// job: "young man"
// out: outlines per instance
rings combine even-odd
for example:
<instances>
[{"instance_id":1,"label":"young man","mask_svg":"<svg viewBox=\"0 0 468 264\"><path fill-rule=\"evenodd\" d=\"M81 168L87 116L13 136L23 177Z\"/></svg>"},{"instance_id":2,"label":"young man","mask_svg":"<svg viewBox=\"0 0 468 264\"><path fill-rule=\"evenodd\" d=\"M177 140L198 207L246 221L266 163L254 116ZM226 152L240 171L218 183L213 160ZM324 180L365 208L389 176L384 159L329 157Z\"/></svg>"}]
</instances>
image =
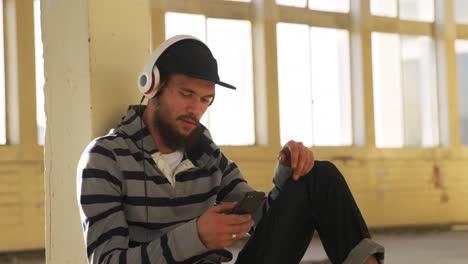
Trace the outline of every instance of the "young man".
<instances>
[{"instance_id":1,"label":"young man","mask_svg":"<svg viewBox=\"0 0 468 264\"><path fill-rule=\"evenodd\" d=\"M279 153L277 167L273 180L274 186L261 208L253 215L227 214L246 193L253 190L244 179L236 164L227 158L212 140L209 131L198 122L215 98L215 83L230 88L234 87L219 80L216 61L207 46L200 41L190 37L178 37L164 42L152 57L156 61L151 78L144 77L139 85L152 81L145 95L150 98L146 106L130 106L127 114L115 129L91 142L83 153L77 170L79 203L89 263L218 263L232 260L232 254L224 248L251 233L252 235L240 253L236 263L299 263L311 240L314 230L318 231L328 256L333 263L383 263L383 248L371 240L365 223L343 177L334 165L325 161L314 161L313 153L300 142L289 141Z\"/></svg>"}]
</instances>

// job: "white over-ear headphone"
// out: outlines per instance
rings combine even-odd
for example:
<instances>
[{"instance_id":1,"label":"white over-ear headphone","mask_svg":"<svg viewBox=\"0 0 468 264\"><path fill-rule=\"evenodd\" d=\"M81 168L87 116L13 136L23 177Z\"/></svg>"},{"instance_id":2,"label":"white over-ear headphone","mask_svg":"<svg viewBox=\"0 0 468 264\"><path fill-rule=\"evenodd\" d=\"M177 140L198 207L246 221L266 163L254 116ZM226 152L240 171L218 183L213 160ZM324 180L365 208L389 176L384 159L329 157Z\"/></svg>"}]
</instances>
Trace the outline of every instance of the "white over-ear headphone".
<instances>
[{"instance_id":1,"label":"white over-ear headphone","mask_svg":"<svg viewBox=\"0 0 468 264\"><path fill-rule=\"evenodd\" d=\"M179 35L168 39L161 44L151 55L148 62L144 67L138 78L138 86L140 91L143 95L149 99L155 96L157 92L157 88L159 84L160 80L160 73L157 67L156 62L163 52L172 45L177 42L182 40L191 39L196 40L201 42L200 40L192 36L186 35Z\"/></svg>"}]
</instances>

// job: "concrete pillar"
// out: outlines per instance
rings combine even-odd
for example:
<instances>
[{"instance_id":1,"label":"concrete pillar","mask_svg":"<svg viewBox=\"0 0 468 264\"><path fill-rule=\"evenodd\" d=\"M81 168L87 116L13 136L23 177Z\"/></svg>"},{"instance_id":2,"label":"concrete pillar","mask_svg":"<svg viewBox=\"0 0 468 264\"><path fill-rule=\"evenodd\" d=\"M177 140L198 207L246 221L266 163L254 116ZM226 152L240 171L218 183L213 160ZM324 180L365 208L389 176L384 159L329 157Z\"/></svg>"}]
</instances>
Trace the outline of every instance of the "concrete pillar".
<instances>
[{"instance_id":1,"label":"concrete pillar","mask_svg":"<svg viewBox=\"0 0 468 264\"><path fill-rule=\"evenodd\" d=\"M44 46L46 129L45 158L46 216L46 255L47 263L86 263L86 252L84 247L76 195L76 166L83 149L93 138L104 134L117 123L126 110L126 105L138 103L139 96L136 85L137 75L144 64L149 53L150 41L150 19L149 2L145 0L103 0L95 1L79 0L41 0L42 36Z\"/></svg>"}]
</instances>

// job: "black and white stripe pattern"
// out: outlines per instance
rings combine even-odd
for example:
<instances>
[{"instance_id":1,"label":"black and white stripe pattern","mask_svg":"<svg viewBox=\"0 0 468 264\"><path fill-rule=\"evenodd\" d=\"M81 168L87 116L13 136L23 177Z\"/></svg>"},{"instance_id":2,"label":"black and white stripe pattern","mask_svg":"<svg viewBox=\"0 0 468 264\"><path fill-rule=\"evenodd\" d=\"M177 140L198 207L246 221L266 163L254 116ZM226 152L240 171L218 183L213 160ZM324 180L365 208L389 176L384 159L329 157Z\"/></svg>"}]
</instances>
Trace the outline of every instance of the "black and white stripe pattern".
<instances>
[{"instance_id":1,"label":"black and white stripe pattern","mask_svg":"<svg viewBox=\"0 0 468 264\"><path fill-rule=\"evenodd\" d=\"M78 199L89 263L217 263L231 259L232 255L226 250L209 251L199 239L195 219L216 203L227 201L239 201L245 192L253 190L246 182L235 163L227 159L212 140L207 129L201 126L202 132L194 147L186 150L186 156L196 167L180 172L175 177L176 184L174 188L159 170L151 157L158 149L139 115L144 109L140 106L133 106L116 129L112 130L108 135L96 139L89 144L82 155L77 169ZM277 173L274 181L283 182L289 177L288 173ZM268 201L275 200L280 187L270 192ZM255 216L257 221L268 208L268 203ZM145 198L145 173L148 196Z\"/></svg>"}]
</instances>

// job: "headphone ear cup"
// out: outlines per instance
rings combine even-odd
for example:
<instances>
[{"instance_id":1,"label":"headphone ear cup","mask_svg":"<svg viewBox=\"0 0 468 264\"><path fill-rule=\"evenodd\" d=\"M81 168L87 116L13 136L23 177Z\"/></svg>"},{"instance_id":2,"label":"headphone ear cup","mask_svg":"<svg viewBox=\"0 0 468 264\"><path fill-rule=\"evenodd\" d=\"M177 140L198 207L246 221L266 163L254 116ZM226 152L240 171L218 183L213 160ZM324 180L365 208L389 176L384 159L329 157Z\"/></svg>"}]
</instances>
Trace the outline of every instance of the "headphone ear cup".
<instances>
[{"instance_id":1,"label":"headphone ear cup","mask_svg":"<svg viewBox=\"0 0 468 264\"><path fill-rule=\"evenodd\" d=\"M156 67L158 66L154 66L153 69L152 73L153 81L153 85L152 83L154 91L156 91L156 93L160 82L160 73L158 68Z\"/></svg>"},{"instance_id":2,"label":"headphone ear cup","mask_svg":"<svg viewBox=\"0 0 468 264\"><path fill-rule=\"evenodd\" d=\"M160 81L160 74L158 69L157 66L155 66L153 67L152 76L152 80L150 88L145 94L145 96L149 99L153 98L156 94L158 90L157 91Z\"/></svg>"}]
</instances>

